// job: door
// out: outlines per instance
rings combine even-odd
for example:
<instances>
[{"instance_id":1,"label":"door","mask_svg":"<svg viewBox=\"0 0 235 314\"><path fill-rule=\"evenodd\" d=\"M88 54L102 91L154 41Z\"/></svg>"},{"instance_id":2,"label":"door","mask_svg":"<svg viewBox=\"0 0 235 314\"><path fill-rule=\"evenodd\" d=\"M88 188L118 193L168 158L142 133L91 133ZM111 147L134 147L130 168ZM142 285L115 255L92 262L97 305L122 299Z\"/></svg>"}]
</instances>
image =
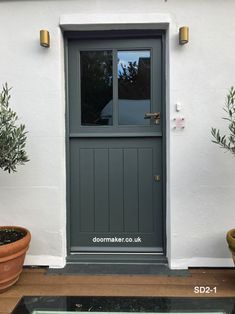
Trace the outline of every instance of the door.
<instances>
[{"instance_id":1,"label":"door","mask_svg":"<svg viewBox=\"0 0 235 314\"><path fill-rule=\"evenodd\" d=\"M163 177L163 142L162 79L162 41L160 37L149 39L98 39L88 40L68 39L68 80L69 118L68 145L69 149L70 221L70 252L123 252L127 253L152 252L163 254L164 250Z\"/></svg>"}]
</instances>

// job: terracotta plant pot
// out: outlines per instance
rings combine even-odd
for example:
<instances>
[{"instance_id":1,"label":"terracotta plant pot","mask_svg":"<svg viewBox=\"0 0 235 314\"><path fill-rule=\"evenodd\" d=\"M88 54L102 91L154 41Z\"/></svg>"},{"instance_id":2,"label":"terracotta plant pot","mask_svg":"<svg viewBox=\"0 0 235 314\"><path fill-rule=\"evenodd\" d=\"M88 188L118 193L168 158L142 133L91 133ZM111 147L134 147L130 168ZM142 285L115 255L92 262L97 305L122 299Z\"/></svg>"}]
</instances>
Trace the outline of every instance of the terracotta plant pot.
<instances>
[{"instance_id":1,"label":"terracotta plant pot","mask_svg":"<svg viewBox=\"0 0 235 314\"><path fill-rule=\"evenodd\" d=\"M21 227L15 226L1 226L0 230L5 229L14 229L25 232L27 234L23 238L12 243L6 244L0 246L0 293L4 291L11 286L17 282L22 271L26 252L28 250L29 244L31 237L30 232L26 229Z\"/></svg>"},{"instance_id":2,"label":"terracotta plant pot","mask_svg":"<svg viewBox=\"0 0 235 314\"><path fill-rule=\"evenodd\" d=\"M231 229L233 230L228 231L226 239L227 239L228 245L230 250L231 250L233 258L234 263L235 265L235 229Z\"/></svg>"}]
</instances>

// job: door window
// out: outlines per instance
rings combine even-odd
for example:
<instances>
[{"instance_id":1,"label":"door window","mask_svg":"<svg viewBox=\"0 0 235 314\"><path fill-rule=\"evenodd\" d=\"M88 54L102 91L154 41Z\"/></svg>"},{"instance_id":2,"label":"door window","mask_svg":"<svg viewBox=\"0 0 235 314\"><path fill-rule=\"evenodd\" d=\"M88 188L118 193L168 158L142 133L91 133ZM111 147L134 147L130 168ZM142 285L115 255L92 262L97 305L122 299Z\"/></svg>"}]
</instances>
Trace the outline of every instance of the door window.
<instances>
[{"instance_id":1,"label":"door window","mask_svg":"<svg viewBox=\"0 0 235 314\"><path fill-rule=\"evenodd\" d=\"M113 117L113 110L112 106L113 90L112 51L105 50L103 51L80 51L81 85L81 124L84 126L107 125L112 125Z\"/></svg>"},{"instance_id":2,"label":"door window","mask_svg":"<svg viewBox=\"0 0 235 314\"><path fill-rule=\"evenodd\" d=\"M146 136L155 136L155 132L161 134L162 126L160 116L162 97L161 83L162 73L162 68L161 64L162 56L162 52L161 41L152 39L138 40L139 39L121 40L115 40L71 41L69 53L69 58L74 60L74 63L70 70L70 74L73 85L69 85L69 101L75 104L69 113L70 119L70 131L73 136L91 137L99 135L100 137L107 136L127 136L131 132L133 136L140 136L143 131Z\"/></svg>"},{"instance_id":3,"label":"door window","mask_svg":"<svg viewBox=\"0 0 235 314\"><path fill-rule=\"evenodd\" d=\"M118 125L123 126L127 125L140 126L148 126L152 123L149 119L145 119L145 114L151 111L151 50L102 50L98 51L80 51L80 71L81 93L81 126L109 126ZM116 110L114 110L113 106L116 106Z\"/></svg>"},{"instance_id":4,"label":"door window","mask_svg":"<svg viewBox=\"0 0 235 314\"><path fill-rule=\"evenodd\" d=\"M118 101L119 123L121 125L150 125L150 120L144 119L145 113L150 112L150 50L145 50L139 51L118 51Z\"/></svg>"}]
</instances>

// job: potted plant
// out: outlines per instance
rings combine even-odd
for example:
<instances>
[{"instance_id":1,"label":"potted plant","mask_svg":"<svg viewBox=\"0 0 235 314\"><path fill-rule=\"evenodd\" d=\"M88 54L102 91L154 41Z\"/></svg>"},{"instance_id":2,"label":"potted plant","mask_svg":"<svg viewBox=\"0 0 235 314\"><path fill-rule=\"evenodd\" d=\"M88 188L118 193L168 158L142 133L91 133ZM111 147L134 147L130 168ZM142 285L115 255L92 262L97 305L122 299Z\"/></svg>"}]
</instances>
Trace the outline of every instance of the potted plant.
<instances>
[{"instance_id":1,"label":"potted plant","mask_svg":"<svg viewBox=\"0 0 235 314\"><path fill-rule=\"evenodd\" d=\"M29 160L25 151L26 135L25 126L21 124L17 126L18 118L17 114L9 107L10 94L9 93L10 89L6 83L0 93L0 167L1 169L10 173L15 171L18 164L23 164ZM28 248L31 237L30 232L25 228L17 226L0 226L0 292L2 292L11 286L18 280L19 276L22 271L25 255Z\"/></svg>"},{"instance_id":2,"label":"potted plant","mask_svg":"<svg viewBox=\"0 0 235 314\"><path fill-rule=\"evenodd\" d=\"M234 87L231 87L227 95L226 100L225 107L224 109L227 115L224 119L228 121L228 125L229 133L228 135L221 135L220 129L212 128L211 131L213 137L213 141L212 142L218 145L223 149L231 153L235 156L235 91ZM228 244L233 256L234 263L235 265L235 228L227 232L227 237L226 237Z\"/></svg>"}]
</instances>

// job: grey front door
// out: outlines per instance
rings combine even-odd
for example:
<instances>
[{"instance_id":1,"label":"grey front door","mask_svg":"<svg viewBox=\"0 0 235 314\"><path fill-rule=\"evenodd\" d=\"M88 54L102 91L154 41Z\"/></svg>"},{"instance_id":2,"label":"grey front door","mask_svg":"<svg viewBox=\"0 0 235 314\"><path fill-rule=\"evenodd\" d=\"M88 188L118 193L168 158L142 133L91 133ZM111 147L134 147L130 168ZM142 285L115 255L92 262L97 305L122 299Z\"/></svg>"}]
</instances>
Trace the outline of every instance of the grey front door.
<instances>
[{"instance_id":1,"label":"grey front door","mask_svg":"<svg viewBox=\"0 0 235 314\"><path fill-rule=\"evenodd\" d=\"M69 161L70 237L70 252L152 252L163 253L164 232L163 217L163 145L162 74L162 38L142 39L129 39L100 39L84 40L68 39L68 67L69 129L68 133Z\"/></svg>"}]
</instances>

